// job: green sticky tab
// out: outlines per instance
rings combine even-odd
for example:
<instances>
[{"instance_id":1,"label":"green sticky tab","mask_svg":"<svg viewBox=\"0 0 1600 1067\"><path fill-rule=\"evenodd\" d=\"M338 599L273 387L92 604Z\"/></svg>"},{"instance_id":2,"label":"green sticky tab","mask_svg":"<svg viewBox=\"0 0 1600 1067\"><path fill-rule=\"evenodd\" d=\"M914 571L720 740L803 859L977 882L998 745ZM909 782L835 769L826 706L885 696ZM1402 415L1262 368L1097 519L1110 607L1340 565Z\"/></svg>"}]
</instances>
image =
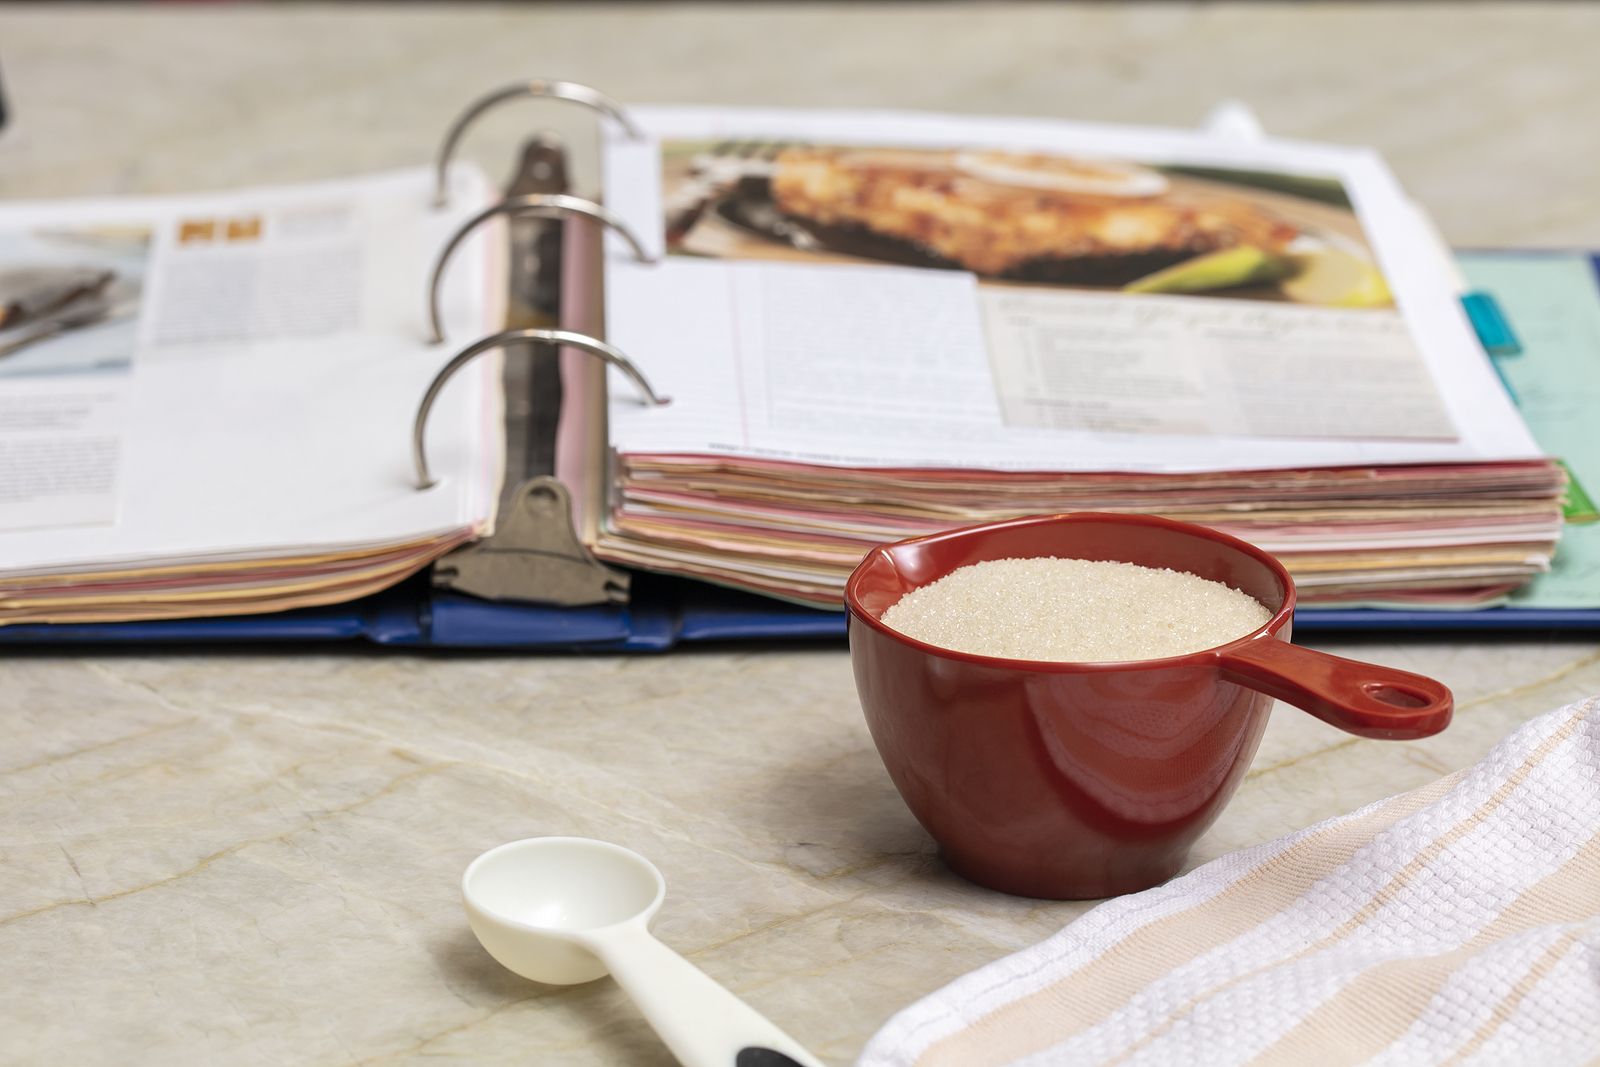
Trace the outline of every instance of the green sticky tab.
<instances>
[{"instance_id":1,"label":"green sticky tab","mask_svg":"<svg viewBox=\"0 0 1600 1067\"><path fill-rule=\"evenodd\" d=\"M1566 473L1568 478L1566 497L1563 508L1565 522L1575 524L1592 522L1600 520L1600 511L1577 478L1571 467L1564 460L1557 460Z\"/></svg>"}]
</instances>

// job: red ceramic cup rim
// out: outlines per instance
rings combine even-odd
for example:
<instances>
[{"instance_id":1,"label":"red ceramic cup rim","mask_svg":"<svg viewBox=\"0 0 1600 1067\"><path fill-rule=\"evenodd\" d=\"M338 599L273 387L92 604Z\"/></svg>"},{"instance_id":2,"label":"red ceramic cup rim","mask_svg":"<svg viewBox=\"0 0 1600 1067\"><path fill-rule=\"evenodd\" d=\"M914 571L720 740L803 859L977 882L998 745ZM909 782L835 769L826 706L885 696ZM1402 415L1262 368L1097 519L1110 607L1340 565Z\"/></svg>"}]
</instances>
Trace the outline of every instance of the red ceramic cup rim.
<instances>
[{"instance_id":1,"label":"red ceramic cup rim","mask_svg":"<svg viewBox=\"0 0 1600 1067\"><path fill-rule=\"evenodd\" d=\"M997 669L1046 673L1093 673L1203 665L1221 652L1278 631L1292 616L1296 601L1296 587L1288 571L1276 557L1241 539L1205 526L1154 516L1091 512L1075 512L1054 515L1032 516L973 525L880 545L869 551L847 580L844 597L851 616L895 640L936 657ZM1238 638L1212 647L1180 655L1148 659L1079 662L1007 658L960 651L924 642L890 627L862 606L858 597L859 585L874 555L912 544L958 539L970 535L1019 526L1091 522L1153 526L1208 540L1240 551L1266 566L1277 578L1284 592L1283 602L1266 623Z\"/></svg>"}]
</instances>

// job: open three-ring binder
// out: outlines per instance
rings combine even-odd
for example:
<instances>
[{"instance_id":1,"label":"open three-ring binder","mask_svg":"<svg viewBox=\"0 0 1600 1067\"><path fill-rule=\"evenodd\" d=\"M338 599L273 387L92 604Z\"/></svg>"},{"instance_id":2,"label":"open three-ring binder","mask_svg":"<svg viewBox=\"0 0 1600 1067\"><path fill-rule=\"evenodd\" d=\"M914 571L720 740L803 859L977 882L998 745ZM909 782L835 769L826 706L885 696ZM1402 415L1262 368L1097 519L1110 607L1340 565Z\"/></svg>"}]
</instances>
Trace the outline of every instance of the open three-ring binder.
<instances>
[{"instance_id":1,"label":"open three-ring binder","mask_svg":"<svg viewBox=\"0 0 1600 1067\"><path fill-rule=\"evenodd\" d=\"M635 571L599 561L593 552L611 495L605 413L608 366L645 406L670 402L651 381L650 370L604 337L604 234L615 233L626 253L643 262L653 258L648 245L619 213L571 188L566 148L551 135L528 139L501 199L469 217L441 249L430 277L428 323L441 352L440 369L419 402L410 432L417 491L432 485L427 428L434 402L460 370L492 351L503 354L505 470L494 532L438 558L427 571L385 591L350 602L270 614L128 622L0 626L0 642L367 640L386 645L657 651L687 641L842 637L843 615L679 577ZM444 336L438 291L454 254L471 233L494 220L504 220L507 245L507 314L504 330L472 340ZM1600 629L1599 587L1592 607L1507 606L1455 611L1355 608L1306 608L1298 615L1301 631L1525 628ZM472 104L447 132L436 162L436 198L443 202L450 161L473 120L504 103L530 97L571 102L590 109L628 136L643 136L625 109L592 89L566 82L530 81L489 93ZM1473 323L1491 350L1511 351L1502 304L1513 323L1538 310L1516 293L1477 291L1469 304ZM1502 375L1534 378L1545 371L1532 351L1500 366ZM1493 290L1497 264L1540 263L1539 258L1487 255L1473 259Z\"/></svg>"}]
</instances>

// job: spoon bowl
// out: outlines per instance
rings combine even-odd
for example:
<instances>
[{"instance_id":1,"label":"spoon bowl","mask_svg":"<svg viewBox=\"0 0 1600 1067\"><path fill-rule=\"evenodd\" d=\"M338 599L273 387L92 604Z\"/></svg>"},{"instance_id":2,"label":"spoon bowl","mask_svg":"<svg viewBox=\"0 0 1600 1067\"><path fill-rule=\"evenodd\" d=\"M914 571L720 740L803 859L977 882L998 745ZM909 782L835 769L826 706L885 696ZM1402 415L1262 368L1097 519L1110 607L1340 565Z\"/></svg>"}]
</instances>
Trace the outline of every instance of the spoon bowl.
<instances>
[{"instance_id":1,"label":"spoon bowl","mask_svg":"<svg viewBox=\"0 0 1600 1067\"><path fill-rule=\"evenodd\" d=\"M576 837L545 837L512 842L486 852L469 865L462 880L463 899L472 931L492 957L512 972L536 982L565 985L594 981L610 973L623 986L680 1061L690 1067L821 1067L820 1062L784 1032L652 936L647 926L663 903L666 882L656 867L640 855L612 843Z\"/></svg>"},{"instance_id":2,"label":"spoon bowl","mask_svg":"<svg viewBox=\"0 0 1600 1067\"><path fill-rule=\"evenodd\" d=\"M476 859L463 875L463 895L471 928L489 954L508 969L525 978L547 984L580 984L606 976L609 968L573 934L634 922L646 927L664 900L665 880L652 863L632 851L607 842L575 837L547 837L516 841L488 851Z\"/></svg>"}]
</instances>

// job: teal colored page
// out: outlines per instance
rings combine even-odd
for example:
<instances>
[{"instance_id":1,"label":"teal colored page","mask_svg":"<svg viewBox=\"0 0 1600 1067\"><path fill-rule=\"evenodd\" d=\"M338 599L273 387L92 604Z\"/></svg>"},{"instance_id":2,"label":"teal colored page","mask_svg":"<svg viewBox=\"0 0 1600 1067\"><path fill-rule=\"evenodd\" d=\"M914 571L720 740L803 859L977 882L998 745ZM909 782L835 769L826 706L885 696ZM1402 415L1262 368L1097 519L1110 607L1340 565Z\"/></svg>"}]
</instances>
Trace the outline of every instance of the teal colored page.
<instances>
[{"instance_id":1,"label":"teal colored page","mask_svg":"<svg viewBox=\"0 0 1600 1067\"><path fill-rule=\"evenodd\" d=\"M1595 425L1600 416L1600 291L1591 257L1581 253L1483 253L1460 253L1458 259L1471 287L1493 293L1522 343L1522 354L1496 359L1533 436L1550 455L1561 458L1592 498L1600 489L1600 435ZM1509 598L1512 607L1565 608L1600 608L1600 522L1567 523L1551 571Z\"/></svg>"}]
</instances>

